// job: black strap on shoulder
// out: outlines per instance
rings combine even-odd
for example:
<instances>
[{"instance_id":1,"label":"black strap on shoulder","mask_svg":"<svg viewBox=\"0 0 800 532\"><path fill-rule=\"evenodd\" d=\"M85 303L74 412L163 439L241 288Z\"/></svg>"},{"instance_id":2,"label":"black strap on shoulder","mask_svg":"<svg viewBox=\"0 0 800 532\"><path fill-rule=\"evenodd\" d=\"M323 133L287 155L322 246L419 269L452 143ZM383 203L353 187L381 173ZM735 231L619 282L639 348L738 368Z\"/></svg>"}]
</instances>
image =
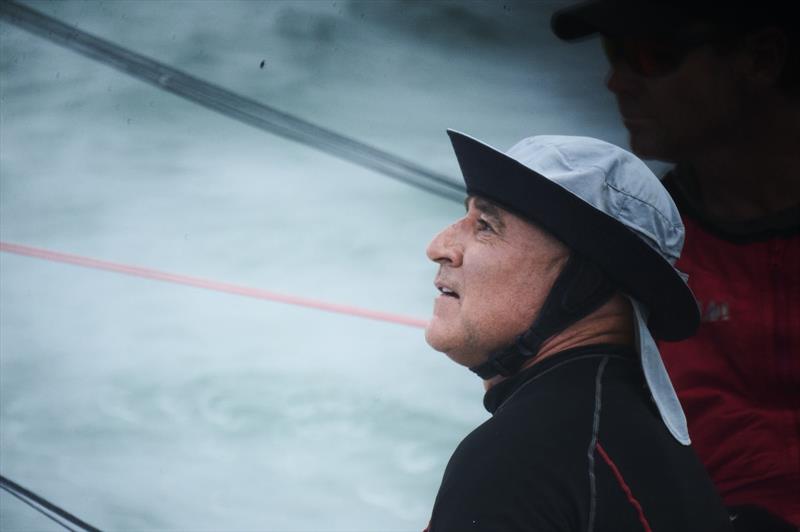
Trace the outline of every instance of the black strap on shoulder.
<instances>
[{"instance_id":1,"label":"black strap on shoulder","mask_svg":"<svg viewBox=\"0 0 800 532\"><path fill-rule=\"evenodd\" d=\"M542 343L549 338L593 312L610 299L616 289L606 275L596 266L573 252L555 282L532 326L517 338L513 344L491 354L486 362L470 369L484 379L488 379L497 375L510 376L516 373L524 363L537 355Z\"/></svg>"}]
</instances>

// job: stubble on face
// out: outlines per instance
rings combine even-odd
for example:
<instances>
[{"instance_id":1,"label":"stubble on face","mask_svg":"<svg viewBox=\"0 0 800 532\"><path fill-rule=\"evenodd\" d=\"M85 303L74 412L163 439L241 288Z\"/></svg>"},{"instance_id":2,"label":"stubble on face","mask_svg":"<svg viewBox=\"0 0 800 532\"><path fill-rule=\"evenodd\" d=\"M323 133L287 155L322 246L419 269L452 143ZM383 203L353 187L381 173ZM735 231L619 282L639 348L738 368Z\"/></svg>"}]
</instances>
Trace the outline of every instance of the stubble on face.
<instances>
[{"instance_id":1,"label":"stubble on face","mask_svg":"<svg viewBox=\"0 0 800 532\"><path fill-rule=\"evenodd\" d=\"M426 331L426 339L433 348L446 354L457 363L470 367L482 363L490 352L507 346L531 325L539 309L568 256L567 250L558 240L526 221L484 200L471 201L467 215L436 237L429 248L429 257L441 264L438 278L459 290L459 299L440 296L435 304L433 317ZM481 224L480 219L489 219L493 226L493 231L475 230L475 224ZM454 260L436 260L441 256L447 256Z\"/></svg>"}]
</instances>

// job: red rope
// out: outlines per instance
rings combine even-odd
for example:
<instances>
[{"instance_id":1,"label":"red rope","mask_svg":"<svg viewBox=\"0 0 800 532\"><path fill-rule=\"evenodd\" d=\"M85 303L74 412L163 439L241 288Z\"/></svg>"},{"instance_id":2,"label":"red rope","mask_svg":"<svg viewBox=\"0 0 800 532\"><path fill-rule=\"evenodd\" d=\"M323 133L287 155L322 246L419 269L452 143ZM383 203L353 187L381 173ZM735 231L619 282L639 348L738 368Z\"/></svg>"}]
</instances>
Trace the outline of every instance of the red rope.
<instances>
[{"instance_id":1,"label":"red rope","mask_svg":"<svg viewBox=\"0 0 800 532\"><path fill-rule=\"evenodd\" d=\"M288 304L330 312L421 328L427 325L426 321L417 318L322 301L221 282L165 272L129 265L114 263L86 257L4 242L0 242L0 251L54 262L70 264L93 269L113 272L148 279L183 285L258 299Z\"/></svg>"},{"instance_id":2,"label":"red rope","mask_svg":"<svg viewBox=\"0 0 800 532\"><path fill-rule=\"evenodd\" d=\"M634 496L630 488L625 481L624 478L616 465L598 442L596 448L598 452L610 468L616 479L626 496L628 500L637 512L639 520L642 525L645 532L652 532L652 530L642 508L640 503Z\"/></svg>"}]
</instances>

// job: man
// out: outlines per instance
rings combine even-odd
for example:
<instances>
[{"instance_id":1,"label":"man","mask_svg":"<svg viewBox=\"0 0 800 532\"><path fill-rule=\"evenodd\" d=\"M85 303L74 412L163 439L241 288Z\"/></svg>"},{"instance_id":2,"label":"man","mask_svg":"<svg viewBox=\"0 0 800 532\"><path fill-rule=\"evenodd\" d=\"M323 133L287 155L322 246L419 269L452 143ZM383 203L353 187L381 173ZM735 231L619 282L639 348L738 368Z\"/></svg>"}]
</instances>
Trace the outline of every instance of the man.
<instances>
[{"instance_id":1,"label":"man","mask_svg":"<svg viewBox=\"0 0 800 532\"><path fill-rule=\"evenodd\" d=\"M758 1L714 2L707 1L604 0L587 2L557 12L552 19L554 33L567 41L600 33L611 67L606 85L616 97L633 151L639 156L677 163L664 181L680 209L686 229L686 244L678 267L689 274L689 284L701 303L703 321L696 336L682 342L661 344L661 350L687 416L694 445L741 530L796 530L800 525L800 46L795 2Z\"/></svg>"},{"instance_id":2,"label":"man","mask_svg":"<svg viewBox=\"0 0 800 532\"><path fill-rule=\"evenodd\" d=\"M430 345L483 377L487 391L483 403L494 416L464 439L448 463L432 513L429 532L502 531L616 532L643 531L708 532L729 530L728 516L703 467L690 447L683 413L662 364L653 337L676 339L692 335L700 319L694 297L673 265L682 247L683 229L673 202L656 178L638 158L608 143L584 137L541 136L522 140L506 154L460 133L449 132L469 193L466 215L435 237L426 253L441 266L434 282L440 292L425 336Z\"/></svg>"}]
</instances>

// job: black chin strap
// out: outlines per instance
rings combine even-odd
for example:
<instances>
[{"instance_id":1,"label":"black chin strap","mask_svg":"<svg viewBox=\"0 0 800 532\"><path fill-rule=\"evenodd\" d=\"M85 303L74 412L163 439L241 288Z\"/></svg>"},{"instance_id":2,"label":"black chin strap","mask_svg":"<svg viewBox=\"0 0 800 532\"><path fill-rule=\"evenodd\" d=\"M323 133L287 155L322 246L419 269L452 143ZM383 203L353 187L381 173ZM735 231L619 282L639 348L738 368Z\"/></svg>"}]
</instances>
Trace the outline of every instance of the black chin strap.
<instances>
[{"instance_id":1,"label":"black chin strap","mask_svg":"<svg viewBox=\"0 0 800 532\"><path fill-rule=\"evenodd\" d=\"M544 341L591 313L609 300L616 290L610 281L595 265L572 253L564 268L557 278L536 319L529 329L518 337L512 345L491 354L486 362L470 369L484 379L488 379L497 375L508 376L515 374L524 363L536 355Z\"/></svg>"}]
</instances>

